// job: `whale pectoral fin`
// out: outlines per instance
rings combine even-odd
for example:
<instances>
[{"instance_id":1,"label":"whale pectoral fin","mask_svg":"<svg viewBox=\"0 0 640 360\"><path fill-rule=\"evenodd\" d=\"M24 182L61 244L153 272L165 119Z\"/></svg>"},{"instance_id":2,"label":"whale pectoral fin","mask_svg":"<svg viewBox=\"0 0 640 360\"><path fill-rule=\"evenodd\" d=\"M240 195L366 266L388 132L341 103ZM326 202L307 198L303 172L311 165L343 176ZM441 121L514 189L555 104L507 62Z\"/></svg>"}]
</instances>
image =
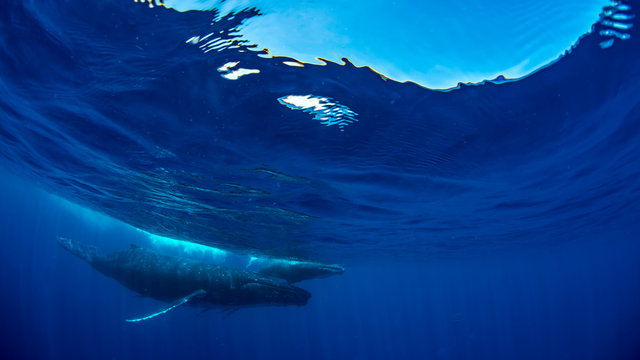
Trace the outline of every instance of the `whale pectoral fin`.
<instances>
[{"instance_id":1,"label":"whale pectoral fin","mask_svg":"<svg viewBox=\"0 0 640 360\"><path fill-rule=\"evenodd\" d=\"M225 311L224 310L224 314L222 318L223 320L226 319L234 313L240 309L241 308L231 308L233 309L229 309Z\"/></svg>"},{"instance_id":2,"label":"whale pectoral fin","mask_svg":"<svg viewBox=\"0 0 640 360\"><path fill-rule=\"evenodd\" d=\"M241 309L238 307L229 307L227 308L223 308L218 311L218 314L222 314L222 318L223 320L227 318L234 313Z\"/></svg>"},{"instance_id":3,"label":"whale pectoral fin","mask_svg":"<svg viewBox=\"0 0 640 360\"><path fill-rule=\"evenodd\" d=\"M157 311L153 313L137 318L124 320L127 322L137 322L150 319L157 316L165 313L181 305L182 305L195 298L204 296L207 292L205 290L199 289L190 294L175 301L169 304Z\"/></svg>"},{"instance_id":4,"label":"whale pectoral fin","mask_svg":"<svg viewBox=\"0 0 640 360\"><path fill-rule=\"evenodd\" d=\"M203 314L213 309L213 307L208 307L204 308L204 309L200 311L200 314Z\"/></svg>"}]
</instances>

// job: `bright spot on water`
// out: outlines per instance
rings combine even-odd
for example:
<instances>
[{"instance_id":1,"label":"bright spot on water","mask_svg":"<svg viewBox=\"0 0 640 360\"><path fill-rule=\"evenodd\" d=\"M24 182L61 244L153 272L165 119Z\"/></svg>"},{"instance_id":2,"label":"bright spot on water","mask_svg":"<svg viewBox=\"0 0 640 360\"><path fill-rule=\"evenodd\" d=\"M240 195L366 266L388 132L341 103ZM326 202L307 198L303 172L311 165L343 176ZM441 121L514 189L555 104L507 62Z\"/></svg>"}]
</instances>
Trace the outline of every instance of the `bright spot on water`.
<instances>
[{"instance_id":1,"label":"bright spot on water","mask_svg":"<svg viewBox=\"0 0 640 360\"><path fill-rule=\"evenodd\" d=\"M318 120L322 124L326 126L330 126L337 125L342 131L345 126L357 121L356 117L358 114L354 112L347 107L338 103L330 98L311 95L289 95L277 99L281 104L286 106L293 110L301 110L312 115L314 120Z\"/></svg>"},{"instance_id":2,"label":"bright spot on water","mask_svg":"<svg viewBox=\"0 0 640 360\"><path fill-rule=\"evenodd\" d=\"M236 80L241 77L247 75L260 73L259 69L250 69L240 68L234 69L240 62L228 62L222 66L217 69L221 74L222 77L231 80Z\"/></svg>"},{"instance_id":3,"label":"bright spot on water","mask_svg":"<svg viewBox=\"0 0 640 360\"><path fill-rule=\"evenodd\" d=\"M288 66L295 67L303 67L305 66L301 63L293 61L283 61L283 64Z\"/></svg>"},{"instance_id":4,"label":"bright spot on water","mask_svg":"<svg viewBox=\"0 0 640 360\"><path fill-rule=\"evenodd\" d=\"M221 74L222 77L227 79L230 80L236 80L243 76L247 75L260 73L261 72L257 69L250 69L240 68L230 72Z\"/></svg>"},{"instance_id":5,"label":"bright spot on water","mask_svg":"<svg viewBox=\"0 0 640 360\"><path fill-rule=\"evenodd\" d=\"M237 65L240 63L236 61L237 62L228 62L226 63L222 66L217 69L219 72L223 73L228 72Z\"/></svg>"}]
</instances>

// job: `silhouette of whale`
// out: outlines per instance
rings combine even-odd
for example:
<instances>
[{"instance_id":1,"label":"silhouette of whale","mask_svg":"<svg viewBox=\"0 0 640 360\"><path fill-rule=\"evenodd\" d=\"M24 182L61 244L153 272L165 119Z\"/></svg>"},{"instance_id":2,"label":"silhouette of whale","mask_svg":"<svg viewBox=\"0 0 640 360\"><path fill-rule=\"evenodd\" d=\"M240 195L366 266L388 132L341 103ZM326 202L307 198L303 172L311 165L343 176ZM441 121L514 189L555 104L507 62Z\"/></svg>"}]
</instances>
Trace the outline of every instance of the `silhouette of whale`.
<instances>
[{"instance_id":1,"label":"silhouette of whale","mask_svg":"<svg viewBox=\"0 0 640 360\"><path fill-rule=\"evenodd\" d=\"M254 272L198 262L185 258L163 255L150 250L132 245L130 249L105 255L99 254L96 248L67 238L57 237L58 244L74 255L84 260L101 273L116 280L124 286L144 296L167 302L168 306L149 315L126 321L139 321L155 317L185 303L207 307L220 306L235 308L254 305L305 305L312 294L302 289Z\"/></svg>"}]
</instances>

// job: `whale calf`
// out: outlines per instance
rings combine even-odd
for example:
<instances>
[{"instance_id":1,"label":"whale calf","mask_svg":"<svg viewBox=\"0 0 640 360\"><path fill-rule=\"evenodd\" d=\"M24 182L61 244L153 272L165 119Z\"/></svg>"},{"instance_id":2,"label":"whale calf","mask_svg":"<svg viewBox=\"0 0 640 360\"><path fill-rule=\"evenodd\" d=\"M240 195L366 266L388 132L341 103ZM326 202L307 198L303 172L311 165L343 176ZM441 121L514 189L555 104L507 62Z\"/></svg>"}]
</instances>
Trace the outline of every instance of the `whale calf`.
<instances>
[{"instance_id":1,"label":"whale calf","mask_svg":"<svg viewBox=\"0 0 640 360\"><path fill-rule=\"evenodd\" d=\"M142 295L169 303L166 307L155 313L127 321L137 321L144 320L157 316L183 304L197 305L207 307L221 306L233 308L255 305L305 305L312 294L302 289L254 272L198 262L185 258L163 255L150 250L132 245L130 249L105 255L100 254L96 248L68 238L57 237L58 244L74 255L84 260L101 273L116 280L124 286Z\"/></svg>"},{"instance_id":2,"label":"whale calf","mask_svg":"<svg viewBox=\"0 0 640 360\"><path fill-rule=\"evenodd\" d=\"M314 261L295 259L264 257L253 257L247 267L247 269L254 269L258 273L265 276L274 277L284 280L290 284L311 279L327 277L344 273L345 270L343 266L336 264L331 264Z\"/></svg>"}]
</instances>

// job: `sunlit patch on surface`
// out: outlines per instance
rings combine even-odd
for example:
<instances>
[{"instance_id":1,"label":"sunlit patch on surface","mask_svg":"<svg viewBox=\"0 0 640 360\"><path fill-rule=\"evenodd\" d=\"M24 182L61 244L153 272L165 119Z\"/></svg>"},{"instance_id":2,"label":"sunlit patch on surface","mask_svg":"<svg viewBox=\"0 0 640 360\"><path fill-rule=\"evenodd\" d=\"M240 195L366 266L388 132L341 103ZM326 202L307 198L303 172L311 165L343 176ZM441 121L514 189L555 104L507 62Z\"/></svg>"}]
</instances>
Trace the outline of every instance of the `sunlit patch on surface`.
<instances>
[{"instance_id":1,"label":"sunlit patch on surface","mask_svg":"<svg viewBox=\"0 0 640 360\"><path fill-rule=\"evenodd\" d=\"M304 67L304 65L302 63L293 61L283 61L283 64L288 66L295 67Z\"/></svg>"},{"instance_id":2,"label":"sunlit patch on surface","mask_svg":"<svg viewBox=\"0 0 640 360\"><path fill-rule=\"evenodd\" d=\"M232 49L238 52L243 52L248 50L252 46L247 45L247 41L238 39L237 31L237 27L242 21L237 19L234 13L230 13L223 17L215 16L211 23L211 25L215 30L205 35L196 35L189 38L184 43L197 46L205 53L214 52L218 52ZM247 75L260 73L260 69L244 68L237 67L239 61L232 61L224 64L217 69L223 78L230 80L235 80Z\"/></svg>"},{"instance_id":3,"label":"sunlit patch on surface","mask_svg":"<svg viewBox=\"0 0 640 360\"><path fill-rule=\"evenodd\" d=\"M386 77L400 82L411 81L427 87L444 89L454 87L459 83L476 83L502 75L508 78L515 79L528 75L556 60L575 45L579 37L590 31L608 0L570 0L559 2L532 0L513 2L503 0L487 1L471 0L460 2L430 2L400 1L346 2L338 0L327 0L319 2L302 2L290 0L153 0L155 4L179 11L197 10L214 12L219 19L232 19L234 15L255 8L255 12L243 18L234 30L236 37L221 41L213 39L219 34L213 31L209 46L204 46L205 41L199 40L205 52L238 46L269 50L257 56L280 56L295 59L301 63L322 65L320 58L338 63L340 58L347 58L357 66L368 66ZM396 19L403 19L400 27Z\"/></svg>"},{"instance_id":4,"label":"sunlit patch on surface","mask_svg":"<svg viewBox=\"0 0 640 360\"><path fill-rule=\"evenodd\" d=\"M230 62L226 63L222 66L218 68L218 71L222 73L224 73L232 71L231 69L232 69L240 63L238 62Z\"/></svg>"},{"instance_id":5,"label":"sunlit patch on surface","mask_svg":"<svg viewBox=\"0 0 640 360\"><path fill-rule=\"evenodd\" d=\"M253 45L246 39L241 38L239 31L245 21L250 18L258 15L257 9L246 8L234 9L230 9L224 10L224 5L215 6L216 11L211 12L212 19L209 25L209 31L204 34L195 34L185 41L186 44L198 46L204 53L215 52L219 52L232 49L238 52L243 52L250 49L255 50L255 45Z\"/></svg>"},{"instance_id":6,"label":"sunlit patch on surface","mask_svg":"<svg viewBox=\"0 0 640 360\"><path fill-rule=\"evenodd\" d=\"M222 77L231 80L236 80L243 76L251 74L256 74L261 72L257 69L235 68L240 62L228 62L222 66L217 69L221 74Z\"/></svg>"},{"instance_id":7,"label":"sunlit patch on surface","mask_svg":"<svg viewBox=\"0 0 640 360\"><path fill-rule=\"evenodd\" d=\"M612 47L616 39L623 40L628 40L631 36L625 32L633 27L631 20L635 18L635 14L627 13L632 9L629 5L618 2L613 2L611 6L604 7L602 15L603 19L599 22L607 29L600 30L599 35L610 38L599 43L601 48L607 48Z\"/></svg>"},{"instance_id":8,"label":"sunlit patch on surface","mask_svg":"<svg viewBox=\"0 0 640 360\"><path fill-rule=\"evenodd\" d=\"M291 109L296 110L301 110L312 115L314 120L318 120L322 124L326 126L338 126L342 132L344 127L358 121L355 116L359 115L347 107L336 102L330 98L311 95L289 95L277 99L281 104L286 106Z\"/></svg>"},{"instance_id":9,"label":"sunlit patch on surface","mask_svg":"<svg viewBox=\"0 0 640 360\"><path fill-rule=\"evenodd\" d=\"M149 7L149 8L153 8L155 6L153 5L164 6L163 1L161 0L134 0L134 2L143 4L147 3Z\"/></svg>"},{"instance_id":10,"label":"sunlit patch on surface","mask_svg":"<svg viewBox=\"0 0 640 360\"><path fill-rule=\"evenodd\" d=\"M185 43L193 45L197 45L198 44L200 40L200 36L194 36L185 41Z\"/></svg>"},{"instance_id":11,"label":"sunlit patch on surface","mask_svg":"<svg viewBox=\"0 0 640 360\"><path fill-rule=\"evenodd\" d=\"M235 48L239 47L237 43L232 39L225 38L218 36L214 36L214 33L210 33L202 37L198 36L194 36L188 39L186 43L194 45L198 45L201 50L205 53L212 51L220 51L226 49Z\"/></svg>"}]
</instances>

